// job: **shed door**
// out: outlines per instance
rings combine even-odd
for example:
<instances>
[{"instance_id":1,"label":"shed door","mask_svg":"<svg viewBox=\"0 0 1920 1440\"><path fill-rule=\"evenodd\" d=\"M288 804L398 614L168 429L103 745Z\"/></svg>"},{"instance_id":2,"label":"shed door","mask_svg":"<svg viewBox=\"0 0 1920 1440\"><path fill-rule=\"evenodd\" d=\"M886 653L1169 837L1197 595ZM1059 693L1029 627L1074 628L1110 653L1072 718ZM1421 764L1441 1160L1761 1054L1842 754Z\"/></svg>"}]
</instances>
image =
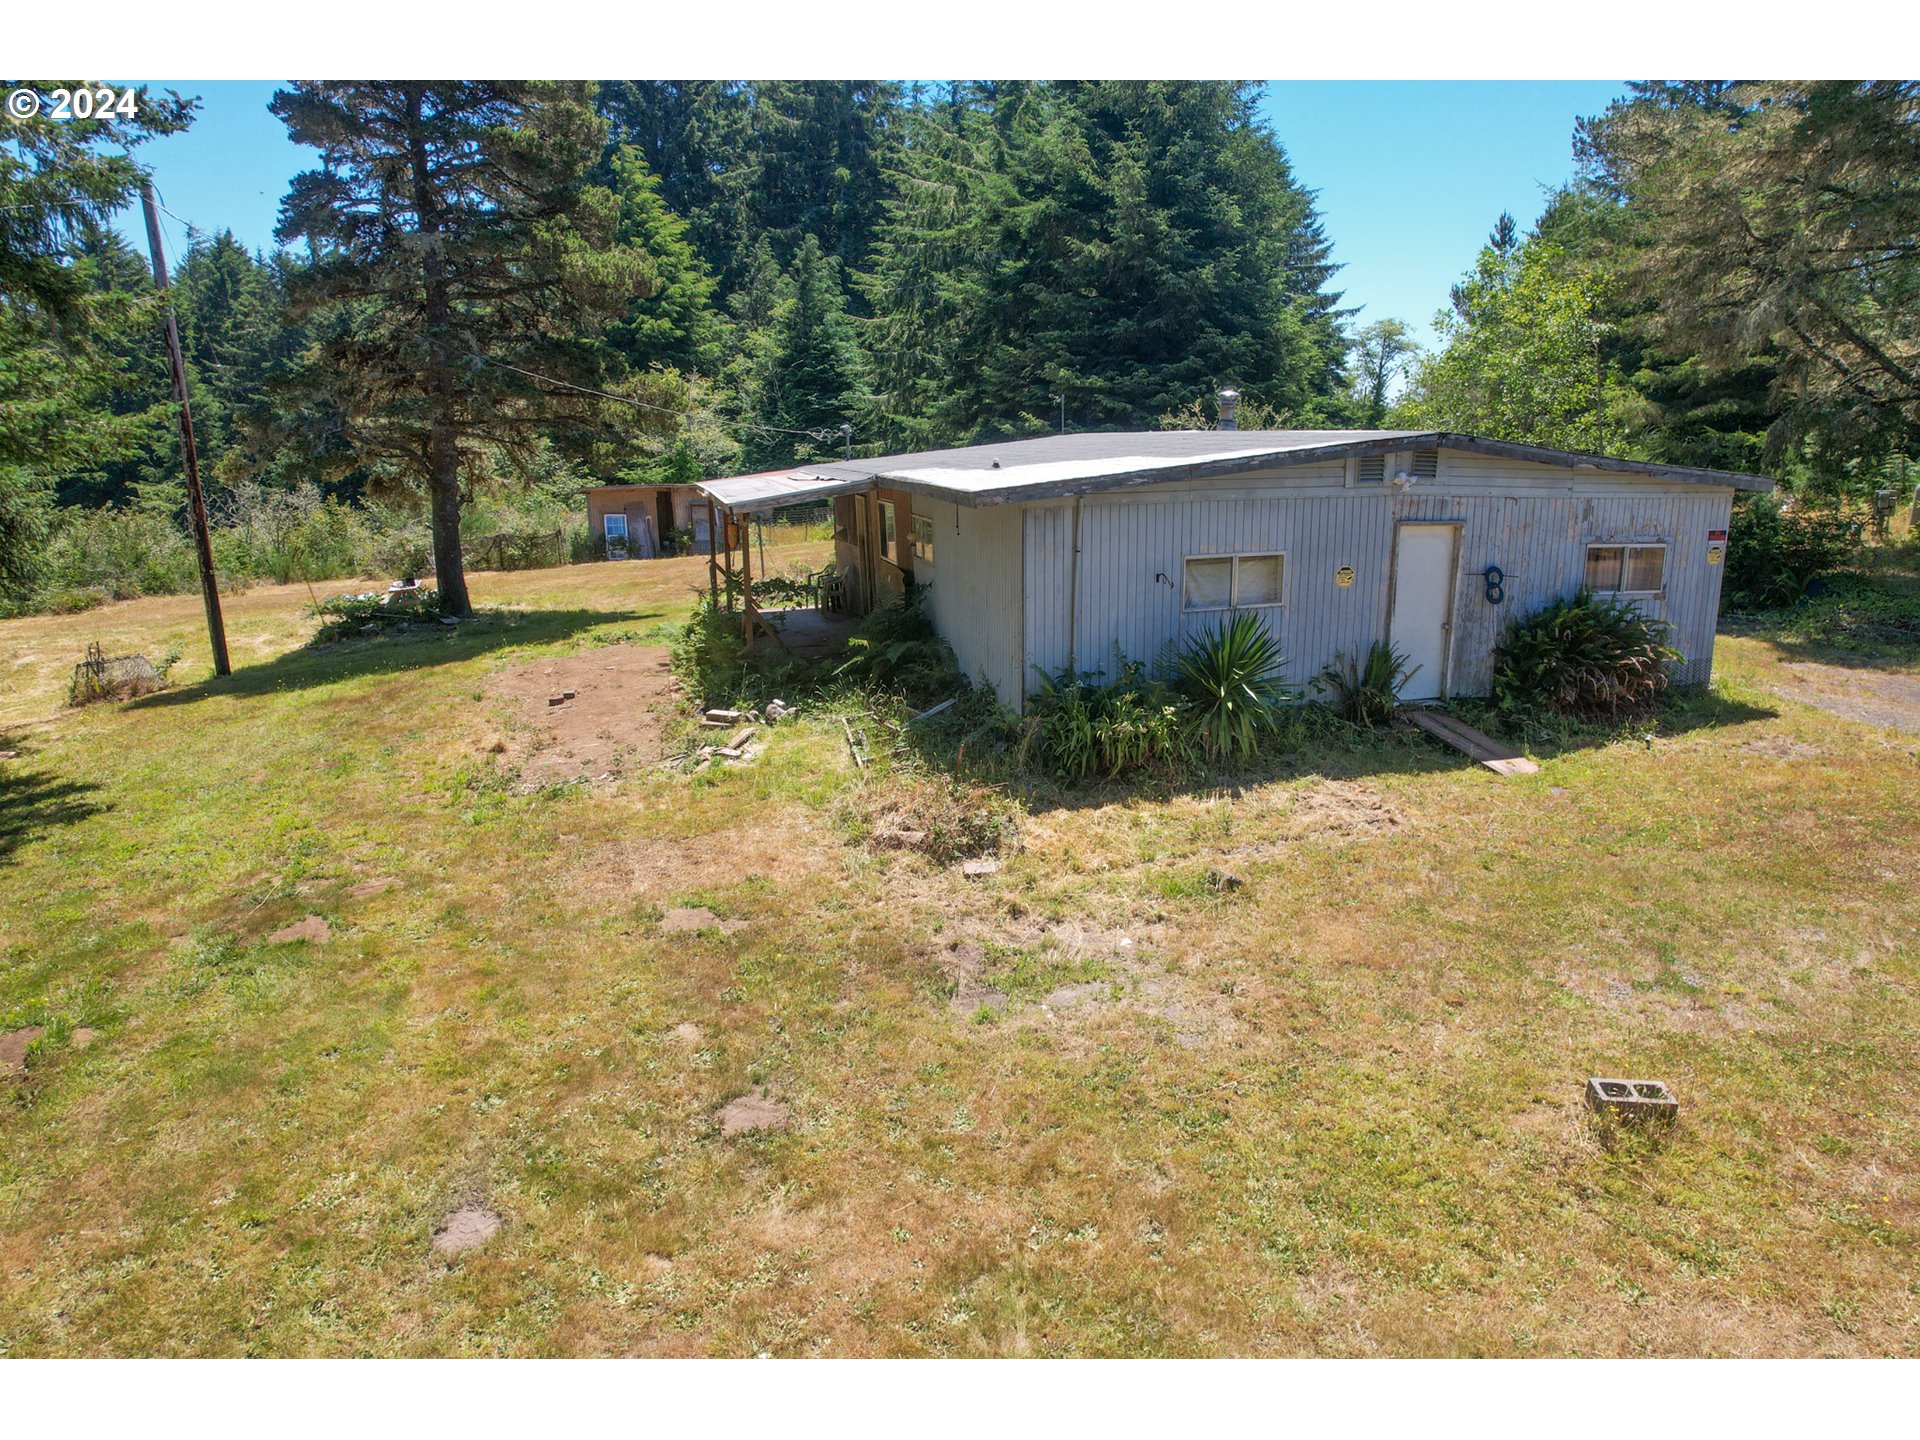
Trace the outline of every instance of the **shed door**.
<instances>
[{"instance_id":1,"label":"shed door","mask_svg":"<svg viewBox=\"0 0 1920 1440\"><path fill-rule=\"evenodd\" d=\"M1445 696L1451 639L1455 560L1458 530L1456 525L1404 523L1397 528L1392 604L1388 640L1405 655L1412 673L1401 689L1401 699L1420 700Z\"/></svg>"}]
</instances>

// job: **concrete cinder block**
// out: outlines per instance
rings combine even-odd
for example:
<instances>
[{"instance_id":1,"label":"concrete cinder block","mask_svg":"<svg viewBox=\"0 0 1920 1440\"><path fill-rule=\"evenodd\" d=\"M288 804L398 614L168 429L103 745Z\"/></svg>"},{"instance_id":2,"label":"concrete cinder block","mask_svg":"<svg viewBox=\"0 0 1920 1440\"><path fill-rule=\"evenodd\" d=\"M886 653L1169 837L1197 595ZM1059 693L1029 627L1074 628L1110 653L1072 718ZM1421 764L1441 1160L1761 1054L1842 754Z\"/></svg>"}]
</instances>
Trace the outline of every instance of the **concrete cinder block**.
<instances>
[{"instance_id":1,"label":"concrete cinder block","mask_svg":"<svg viewBox=\"0 0 1920 1440\"><path fill-rule=\"evenodd\" d=\"M1588 1080L1586 1086L1586 1102L1596 1113L1609 1114L1631 1123L1653 1121L1670 1122L1677 1117L1679 1103L1665 1083L1657 1080L1594 1077Z\"/></svg>"}]
</instances>

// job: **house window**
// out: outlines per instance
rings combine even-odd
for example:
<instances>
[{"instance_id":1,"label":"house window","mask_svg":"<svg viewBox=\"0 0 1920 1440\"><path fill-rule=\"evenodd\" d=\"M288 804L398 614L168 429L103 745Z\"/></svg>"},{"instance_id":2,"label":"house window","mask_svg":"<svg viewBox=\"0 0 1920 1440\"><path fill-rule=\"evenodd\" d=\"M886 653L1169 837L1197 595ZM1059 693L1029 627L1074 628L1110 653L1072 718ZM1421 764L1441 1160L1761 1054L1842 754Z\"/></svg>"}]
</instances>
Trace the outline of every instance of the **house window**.
<instances>
[{"instance_id":1,"label":"house window","mask_svg":"<svg viewBox=\"0 0 1920 1440\"><path fill-rule=\"evenodd\" d=\"M1284 557L1281 553L1222 557L1192 557L1185 560L1182 609L1189 613L1281 605L1283 601Z\"/></svg>"},{"instance_id":2,"label":"house window","mask_svg":"<svg viewBox=\"0 0 1920 1440\"><path fill-rule=\"evenodd\" d=\"M627 518L623 513L610 513L604 517L604 535L608 541L625 541L628 535Z\"/></svg>"},{"instance_id":3,"label":"house window","mask_svg":"<svg viewBox=\"0 0 1920 1440\"><path fill-rule=\"evenodd\" d=\"M1588 546L1586 553L1585 587L1598 593L1631 594L1655 594L1664 590L1664 560L1667 547L1663 544L1639 545L1597 544Z\"/></svg>"},{"instance_id":4,"label":"house window","mask_svg":"<svg viewBox=\"0 0 1920 1440\"><path fill-rule=\"evenodd\" d=\"M895 506L893 502L879 502L878 507L880 527L879 547L881 555L891 560L897 560L895 521Z\"/></svg>"},{"instance_id":5,"label":"house window","mask_svg":"<svg viewBox=\"0 0 1920 1440\"><path fill-rule=\"evenodd\" d=\"M916 562L932 565L934 558L934 546L933 523L930 517L916 514L911 517L912 550Z\"/></svg>"}]
</instances>

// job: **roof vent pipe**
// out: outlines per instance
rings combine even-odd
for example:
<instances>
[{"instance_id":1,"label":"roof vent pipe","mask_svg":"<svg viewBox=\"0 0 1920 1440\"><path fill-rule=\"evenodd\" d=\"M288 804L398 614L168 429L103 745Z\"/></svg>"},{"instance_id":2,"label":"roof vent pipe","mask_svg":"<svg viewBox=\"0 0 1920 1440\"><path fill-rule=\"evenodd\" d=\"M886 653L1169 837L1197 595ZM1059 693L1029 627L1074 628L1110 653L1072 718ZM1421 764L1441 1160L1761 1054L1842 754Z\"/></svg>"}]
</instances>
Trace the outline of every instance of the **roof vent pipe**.
<instances>
[{"instance_id":1,"label":"roof vent pipe","mask_svg":"<svg viewBox=\"0 0 1920 1440\"><path fill-rule=\"evenodd\" d=\"M1237 429L1236 414L1238 401L1240 397L1237 390L1226 388L1217 392L1218 406L1217 430L1230 431Z\"/></svg>"}]
</instances>

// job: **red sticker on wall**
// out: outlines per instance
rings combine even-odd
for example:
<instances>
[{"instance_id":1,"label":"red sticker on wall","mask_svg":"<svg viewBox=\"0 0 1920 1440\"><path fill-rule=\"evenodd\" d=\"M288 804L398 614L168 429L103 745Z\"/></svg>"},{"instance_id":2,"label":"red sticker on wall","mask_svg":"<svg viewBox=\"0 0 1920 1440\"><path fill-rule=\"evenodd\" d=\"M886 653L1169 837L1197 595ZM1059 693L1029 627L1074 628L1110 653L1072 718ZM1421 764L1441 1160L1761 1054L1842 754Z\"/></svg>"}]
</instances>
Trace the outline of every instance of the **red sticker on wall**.
<instances>
[{"instance_id":1,"label":"red sticker on wall","mask_svg":"<svg viewBox=\"0 0 1920 1440\"><path fill-rule=\"evenodd\" d=\"M1727 538L1727 531L1723 530L1710 530L1707 538L1710 543L1715 542L1725 542Z\"/></svg>"}]
</instances>

